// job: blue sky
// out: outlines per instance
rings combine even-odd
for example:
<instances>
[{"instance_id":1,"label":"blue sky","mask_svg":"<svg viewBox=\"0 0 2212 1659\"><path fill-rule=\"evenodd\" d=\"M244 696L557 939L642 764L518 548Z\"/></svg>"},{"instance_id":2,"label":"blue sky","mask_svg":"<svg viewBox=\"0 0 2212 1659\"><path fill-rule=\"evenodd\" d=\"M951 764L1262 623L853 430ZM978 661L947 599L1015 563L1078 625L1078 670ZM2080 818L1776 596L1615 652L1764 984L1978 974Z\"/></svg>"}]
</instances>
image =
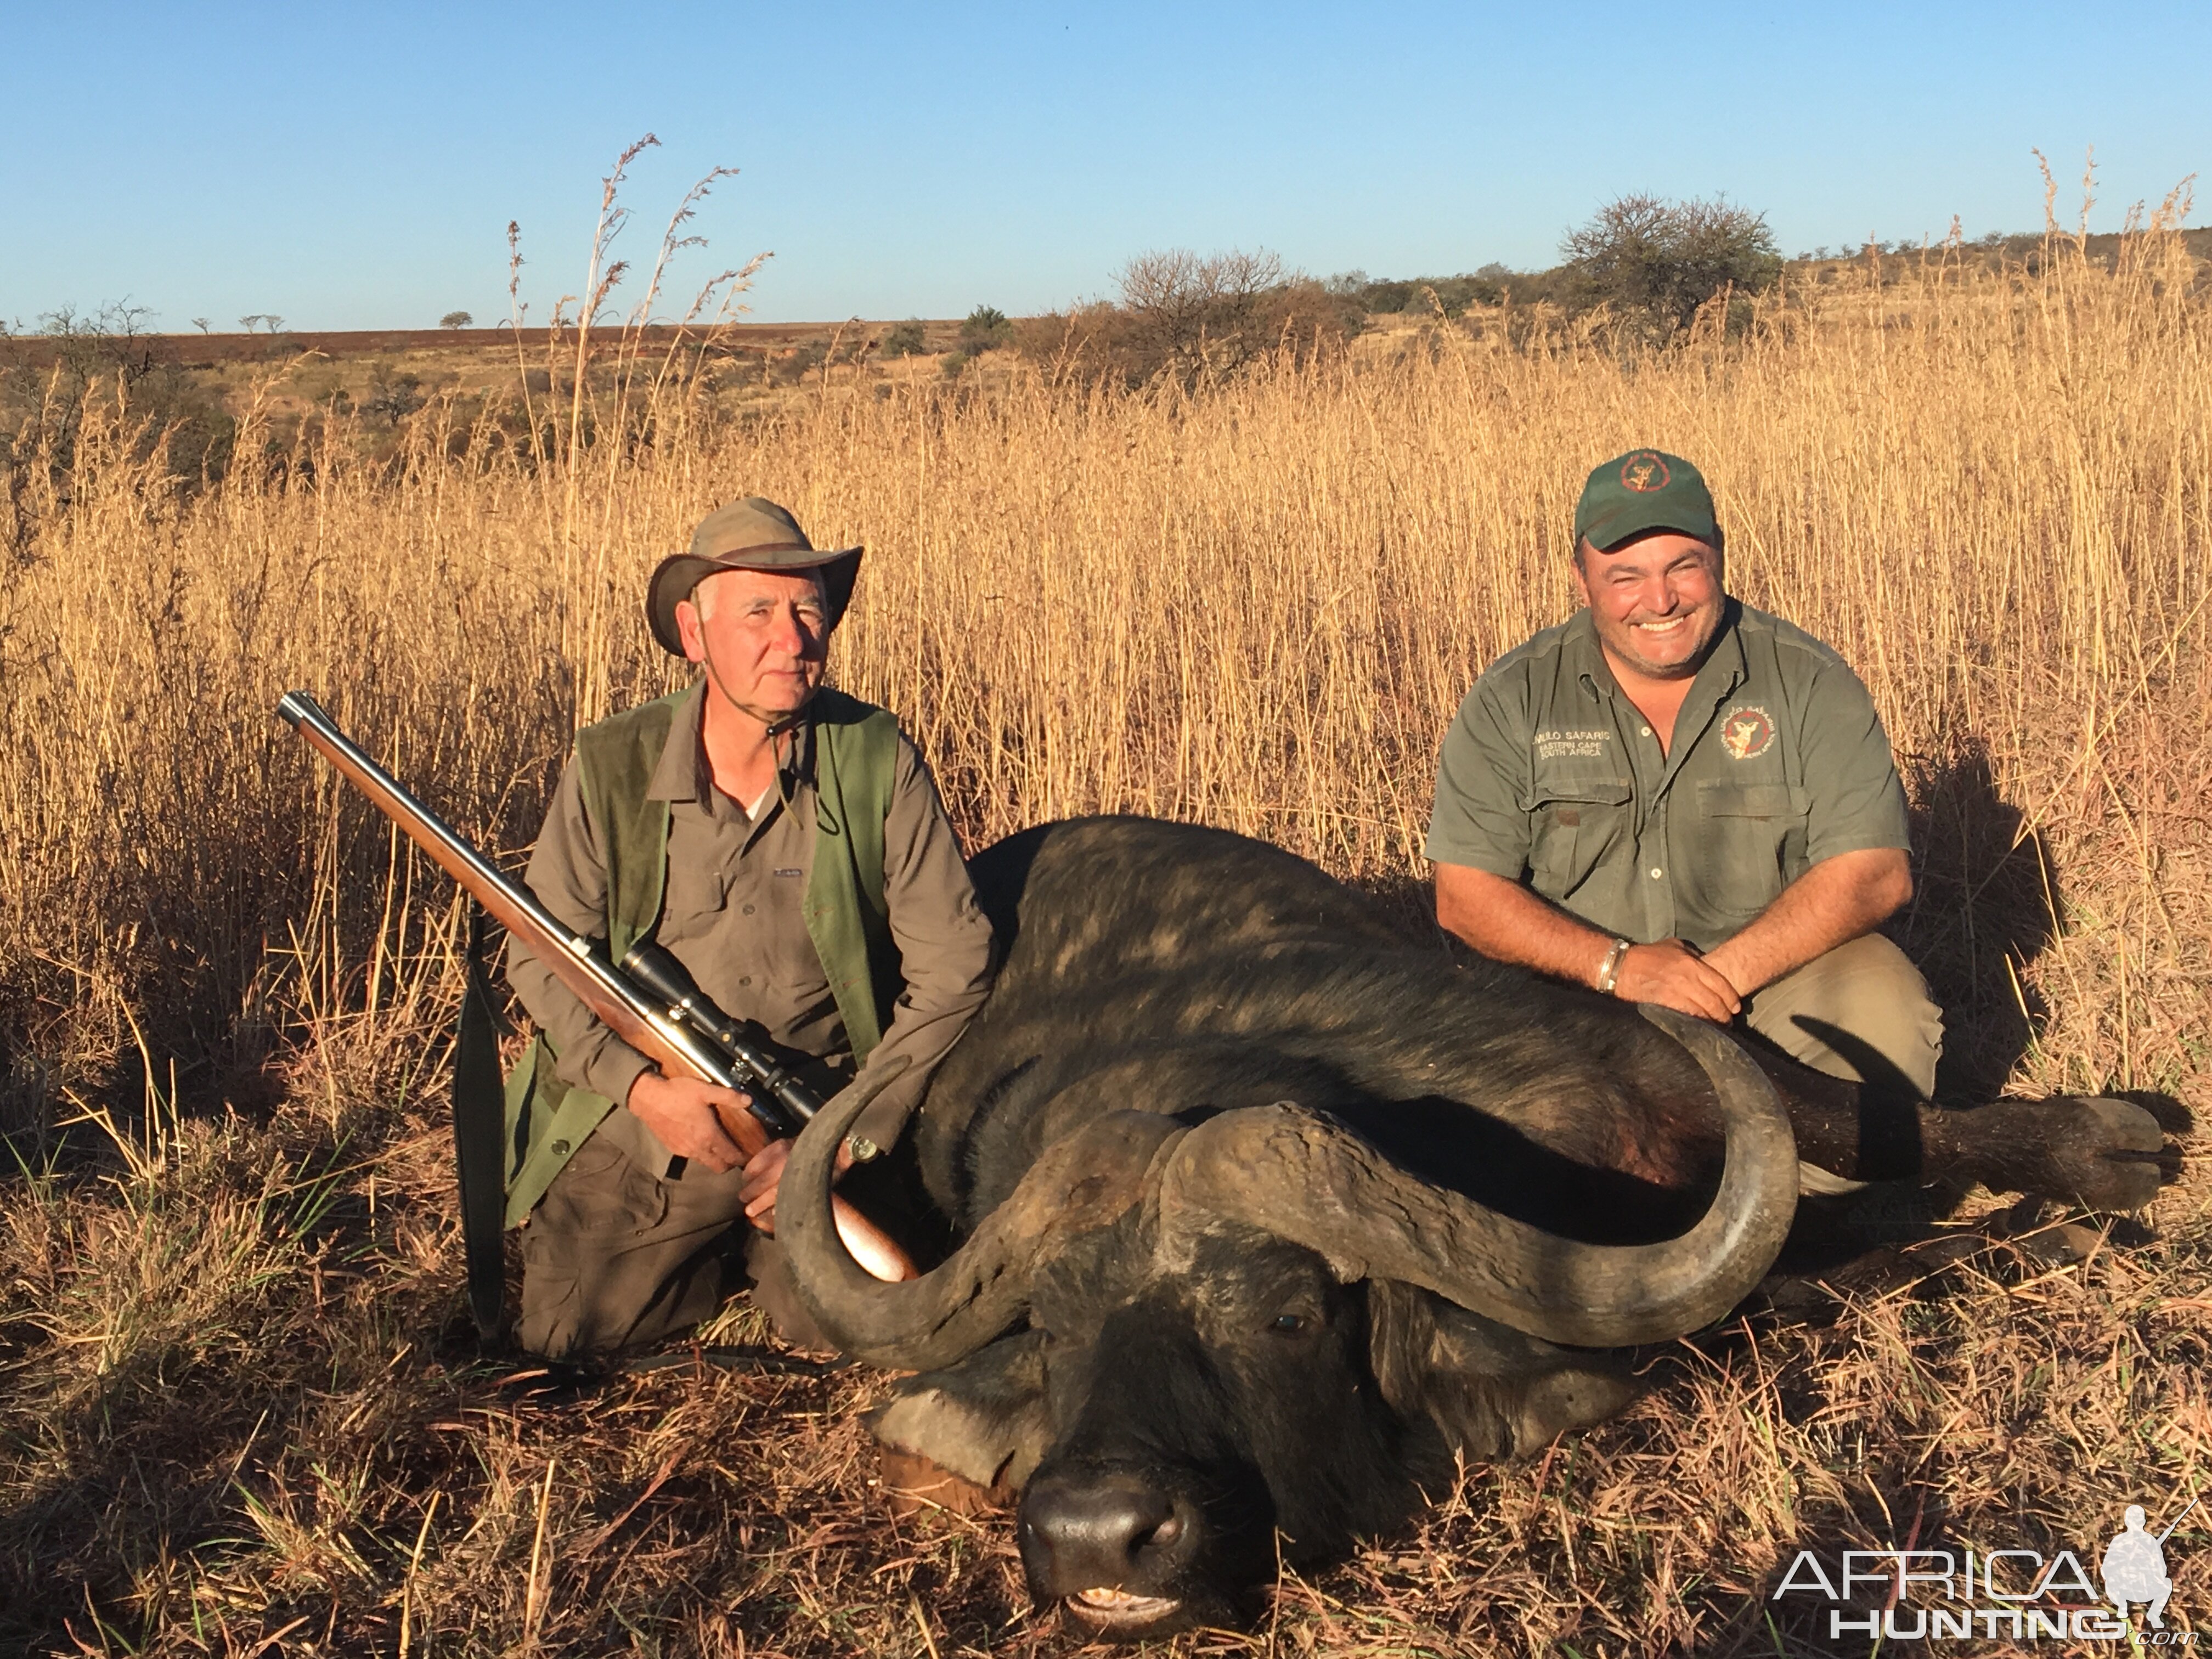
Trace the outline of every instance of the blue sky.
<instances>
[{"instance_id":1,"label":"blue sky","mask_svg":"<svg viewBox=\"0 0 2212 1659\"><path fill-rule=\"evenodd\" d=\"M170 328L275 312L293 329L425 325L457 307L489 323L506 314L506 223L520 221L532 319L581 283L599 177L625 143L649 130L663 142L633 168L623 253L645 262L684 189L714 164L738 166L699 216L713 248L680 268L677 289L762 249L775 252L750 297L761 320L1036 311L1109 290L1116 268L1148 247L1267 247L1305 270L1400 276L1552 264L1561 232L1620 192L1728 196L1765 212L1786 252L1881 237L2038 228L2043 210L2031 146L2052 157L2070 222L2085 146L2100 161L2099 229L2212 161L2212 5L1423 5L862 6L725 5L91 3L11 8L0 38L0 152L9 158L0 240L0 319L131 297Z\"/></svg>"}]
</instances>

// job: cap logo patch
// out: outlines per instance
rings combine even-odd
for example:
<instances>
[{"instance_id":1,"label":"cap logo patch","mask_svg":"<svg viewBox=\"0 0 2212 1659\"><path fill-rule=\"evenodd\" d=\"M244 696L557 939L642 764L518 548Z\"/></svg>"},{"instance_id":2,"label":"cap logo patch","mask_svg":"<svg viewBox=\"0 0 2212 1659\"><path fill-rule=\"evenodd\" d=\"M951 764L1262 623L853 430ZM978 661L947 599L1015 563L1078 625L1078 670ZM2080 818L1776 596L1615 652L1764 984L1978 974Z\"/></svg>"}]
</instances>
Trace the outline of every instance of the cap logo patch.
<instances>
[{"instance_id":1,"label":"cap logo patch","mask_svg":"<svg viewBox=\"0 0 2212 1659\"><path fill-rule=\"evenodd\" d=\"M1760 706L1732 709L1724 719L1721 734L1722 745L1731 758L1739 762L1752 759L1765 752L1774 742L1775 728L1769 712Z\"/></svg>"},{"instance_id":2,"label":"cap logo patch","mask_svg":"<svg viewBox=\"0 0 2212 1659\"><path fill-rule=\"evenodd\" d=\"M1620 469L1620 480L1624 487L1637 493L1651 493L1664 489L1669 483L1671 476L1663 459L1656 452L1645 451L1634 453L1626 458Z\"/></svg>"}]
</instances>

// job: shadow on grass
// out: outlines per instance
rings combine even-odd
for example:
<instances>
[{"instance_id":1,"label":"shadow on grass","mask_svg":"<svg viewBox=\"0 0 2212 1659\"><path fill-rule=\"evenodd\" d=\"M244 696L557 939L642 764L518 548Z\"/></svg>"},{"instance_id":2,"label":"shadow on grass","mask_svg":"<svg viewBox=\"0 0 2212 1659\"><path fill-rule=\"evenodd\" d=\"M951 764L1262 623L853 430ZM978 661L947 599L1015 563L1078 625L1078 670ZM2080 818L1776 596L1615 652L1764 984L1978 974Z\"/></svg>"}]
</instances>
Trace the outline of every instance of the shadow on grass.
<instances>
[{"instance_id":1,"label":"shadow on grass","mask_svg":"<svg viewBox=\"0 0 2212 1659\"><path fill-rule=\"evenodd\" d=\"M1915 898L1888 929L1923 973L1945 1017L1945 1039L1937 1085L1938 1099L1986 1100L1998 1092L2044 1024L2047 1011L2024 972L2053 942L2064 902L2060 880L2043 838L1999 793L1987 750L1976 744L1936 765L1915 769L1911 830L1914 855Z\"/></svg>"}]
</instances>

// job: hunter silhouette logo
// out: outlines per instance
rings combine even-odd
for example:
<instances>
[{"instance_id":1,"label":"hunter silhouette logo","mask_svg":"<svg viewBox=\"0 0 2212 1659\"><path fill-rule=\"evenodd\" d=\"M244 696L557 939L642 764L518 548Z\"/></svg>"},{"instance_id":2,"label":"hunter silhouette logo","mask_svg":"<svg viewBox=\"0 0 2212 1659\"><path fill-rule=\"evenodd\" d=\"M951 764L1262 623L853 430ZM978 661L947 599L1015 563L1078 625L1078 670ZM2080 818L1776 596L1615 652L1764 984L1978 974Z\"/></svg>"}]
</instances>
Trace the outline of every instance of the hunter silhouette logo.
<instances>
[{"instance_id":1,"label":"hunter silhouette logo","mask_svg":"<svg viewBox=\"0 0 2212 1659\"><path fill-rule=\"evenodd\" d=\"M1620 479L1624 487L1638 493L1651 493L1665 489L1671 480L1671 475L1662 458L1654 452L1638 452L1626 458L1620 470Z\"/></svg>"},{"instance_id":2,"label":"hunter silhouette logo","mask_svg":"<svg viewBox=\"0 0 2212 1659\"><path fill-rule=\"evenodd\" d=\"M1770 714L1762 708L1753 707L1732 710L1725 718L1721 736L1722 744L1731 758L1740 762L1758 757L1771 746L1776 732Z\"/></svg>"},{"instance_id":3,"label":"hunter silhouette logo","mask_svg":"<svg viewBox=\"0 0 2212 1659\"><path fill-rule=\"evenodd\" d=\"M2109 1541L2099 1569L2106 1596L2124 1620L2130 1603L2143 1605L2149 1625L2154 1629L2164 1629L2163 1613L2172 1589L2163 1556L2163 1543L2199 1500L2192 1499L2189 1506L2160 1532L2154 1535L2146 1529L2147 1514L2142 1505L2130 1504L2124 1512L2124 1529Z\"/></svg>"}]
</instances>

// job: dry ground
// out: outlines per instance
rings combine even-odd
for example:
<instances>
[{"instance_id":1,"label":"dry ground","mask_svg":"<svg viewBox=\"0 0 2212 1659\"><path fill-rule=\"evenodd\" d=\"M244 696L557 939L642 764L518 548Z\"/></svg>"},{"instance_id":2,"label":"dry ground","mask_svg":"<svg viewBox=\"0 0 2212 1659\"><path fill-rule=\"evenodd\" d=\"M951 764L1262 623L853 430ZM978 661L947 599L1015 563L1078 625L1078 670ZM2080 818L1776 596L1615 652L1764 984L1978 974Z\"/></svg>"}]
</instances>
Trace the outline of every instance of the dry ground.
<instances>
[{"instance_id":1,"label":"dry ground","mask_svg":"<svg viewBox=\"0 0 2212 1659\"><path fill-rule=\"evenodd\" d=\"M599 442L520 455L447 402L408 417L392 463L356 466L340 430L303 466L181 495L95 417L66 470L19 467L12 486L33 535L0 585L0 1125L19 1164L0 1184L0 1644L33 1653L1054 1654L1078 1639L1025 1605L1005 1522L890 1514L854 1415L881 1379L665 1368L562 1395L477 1350L464 1321L441 1099L456 915L448 895L268 718L282 690L301 684L453 817L510 854L524 847L574 726L669 683L636 622L641 574L714 501L756 489L872 551L836 660L845 684L898 708L934 760L970 843L1074 811L1139 809L1263 833L1416 909L1433 748L1459 695L1488 658L1568 610L1561 529L1590 461L1639 442L1696 455L1718 485L1735 586L1844 648L1875 691L1914 795L1920 896L1899 930L1954 1012L1950 1093L2124 1088L2154 1103L2193 1150L2211 1043L2212 340L2185 257L2154 236L2111 273L2056 259L2034 280L1953 272L1769 303L1754 337L1624 360L1604 340L1440 326L1217 387L1126 395L1013 381L986 397L918 380L883 398L822 394L732 421L681 387L593 409ZM2204 1328L2212 1298L2211 1193L2196 1161L2143 1217L2093 1219L2094 1253L2066 1262L1988 1194L1893 1215L1906 1248L1771 1291L1730 1324L1647 1357L1651 1394L1624 1418L1518 1466L1474 1465L1419 1525L1312 1581L1287 1580L1258 1632L1181 1638L1177 1653L1813 1654L1836 1650L1810 1602L1769 1595L1800 1547L2098 1548L2130 1500L2168 1518L2212 1476ZM2201 1508L2170 1540L2179 1628L2212 1605L2212 1525ZM758 1339L740 1310L717 1339Z\"/></svg>"}]
</instances>

